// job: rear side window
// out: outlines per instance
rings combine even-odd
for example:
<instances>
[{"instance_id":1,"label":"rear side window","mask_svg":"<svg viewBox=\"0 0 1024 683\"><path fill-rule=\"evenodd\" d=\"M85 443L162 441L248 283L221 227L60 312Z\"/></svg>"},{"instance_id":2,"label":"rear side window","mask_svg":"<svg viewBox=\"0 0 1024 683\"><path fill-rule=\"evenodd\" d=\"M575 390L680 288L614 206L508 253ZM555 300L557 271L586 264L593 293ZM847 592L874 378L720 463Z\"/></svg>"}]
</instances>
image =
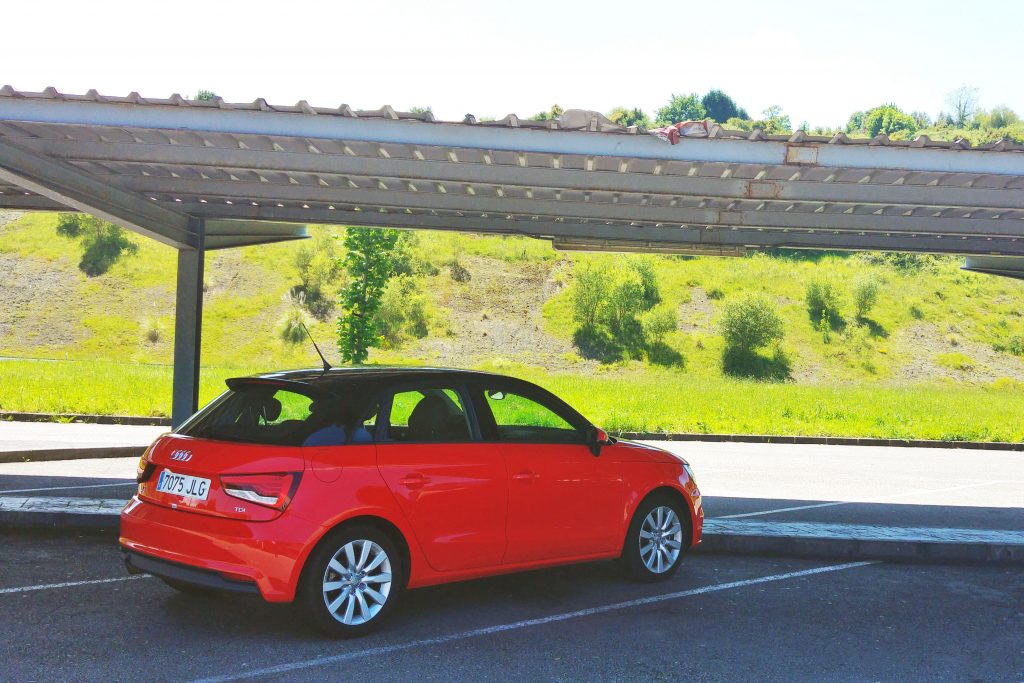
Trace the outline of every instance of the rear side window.
<instances>
[{"instance_id":1,"label":"rear side window","mask_svg":"<svg viewBox=\"0 0 1024 683\"><path fill-rule=\"evenodd\" d=\"M308 391L295 387L284 388L272 385L254 383L248 386L240 385L184 426L180 433L193 437L217 440L287 446L326 446L371 441L376 410L368 410L342 397L317 391L312 388Z\"/></svg>"},{"instance_id":2,"label":"rear side window","mask_svg":"<svg viewBox=\"0 0 1024 683\"><path fill-rule=\"evenodd\" d=\"M462 395L454 388L426 388L395 392L392 397L388 420L384 430L385 440L396 442L425 443L464 442L472 440L470 421Z\"/></svg>"},{"instance_id":3,"label":"rear side window","mask_svg":"<svg viewBox=\"0 0 1024 683\"><path fill-rule=\"evenodd\" d=\"M484 392L486 402L494 418L499 440L510 442L555 443L583 443L584 435L554 409L532 398L500 389L489 389Z\"/></svg>"}]
</instances>

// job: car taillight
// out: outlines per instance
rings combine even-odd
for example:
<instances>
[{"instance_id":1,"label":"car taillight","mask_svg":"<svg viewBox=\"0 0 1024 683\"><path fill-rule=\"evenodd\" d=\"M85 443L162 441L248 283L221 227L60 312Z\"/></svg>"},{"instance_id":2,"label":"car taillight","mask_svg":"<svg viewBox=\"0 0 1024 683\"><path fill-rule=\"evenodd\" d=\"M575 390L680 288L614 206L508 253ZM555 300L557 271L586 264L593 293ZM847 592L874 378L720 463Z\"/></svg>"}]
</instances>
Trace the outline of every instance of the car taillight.
<instances>
[{"instance_id":1,"label":"car taillight","mask_svg":"<svg viewBox=\"0 0 1024 683\"><path fill-rule=\"evenodd\" d=\"M300 475L296 473L285 473L281 474L243 475L221 475L221 486L225 493L233 497L282 510L287 506L298 485Z\"/></svg>"},{"instance_id":2,"label":"car taillight","mask_svg":"<svg viewBox=\"0 0 1024 683\"><path fill-rule=\"evenodd\" d=\"M150 458L155 442L151 445L146 450L138 462L136 480L138 483L142 483L148 480L155 470L155 465L151 462Z\"/></svg>"}]
</instances>

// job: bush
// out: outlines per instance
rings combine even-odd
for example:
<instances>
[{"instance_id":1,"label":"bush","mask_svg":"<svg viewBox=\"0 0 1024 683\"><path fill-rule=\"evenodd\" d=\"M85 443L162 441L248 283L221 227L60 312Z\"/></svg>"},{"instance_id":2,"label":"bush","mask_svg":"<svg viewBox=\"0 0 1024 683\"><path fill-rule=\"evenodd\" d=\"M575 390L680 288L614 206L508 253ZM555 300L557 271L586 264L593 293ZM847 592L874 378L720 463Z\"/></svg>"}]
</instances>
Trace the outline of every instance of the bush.
<instances>
[{"instance_id":1,"label":"bush","mask_svg":"<svg viewBox=\"0 0 1024 683\"><path fill-rule=\"evenodd\" d=\"M919 303L920 302L913 302L909 307L909 312L911 316L915 319L920 320L925 318L925 314Z\"/></svg>"},{"instance_id":2,"label":"bush","mask_svg":"<svg viewBox=\"0 0 1024 683\"><path fill-rule=\"evenodd\" d=\"M280 337L286 342L292 344L300 343L306 340L306 333L302 326L305 322L305 318L301 309L297 307L292 307L280 323L278 329Z\"/></svg>"},{"instance_id":3,"label":"bush","mask_svg":"<svg viewBox=\"0 0 1024 683\"><path fill-rule=\"evenodd\" d=\"M159 322L155 319L148 319L143 323L144 331L144 338L150 343L156 343L161 339L162 331Z\"/></svg>"},{"instance_id":4,"label":"bush","mask_svg":"<svg viewBox=\"0 0 1024 683\"><path fill-rule=\"evenodd\" d=\"M453 281L464 283L471 280L471 274L469 270L462 265L460 261L456 258L449 264L450 275Z\"/></svg>"},{"instance_id":5,"label":"bush","mask_svg":"<svg viewBox=\"0 0 1024 683\"><path fill-rule=\"evenodd\" d=\"M727 348L751 352L781 340L784 335L783 321L765 295L752 295L725 305L720 323L720 330Z\"/></svg>"},{"instance_id":6,"label":"bush","mask_svg":"<svg viewBox=\"0 0 1024 683\"><path fill-rule=\"evenodd\" d=\"M609 286L609 273L607 269L590 262L586 262L576 270L569 295L571 300L574 320L581 327L593 327L596 323L599 311L607 297Z\"/></svg>"},{"instance_id":7,"label":"bush","mask_svg":"<svg viewBox=\"0 0 1024 683\"><path fill-rule=\"evenodd\" d=\"M725 295L723 290L717 286L713 286L706 290L706 295L708 299L715 300L719 300L723 299Z\"/></svg>"},{"instance_id":8,"label":"bush","mask_svg":"<svg viewBox=\"0 0 1024 683\"><path fill-rule=\"evenodd\" d=\"M666 335L676 330L678 322L676 312L672 306L666 304L655 307L641 316L641 325L647 340L656 344L662 344Z\"/></svg>"},{"instance_id":9,"label":"bush","mask_svg":"<svg viewBox=\"0 0 1024 683\"><path fill-rule=\"evenodd\" d=\"M138 252L138 245L129 239L125 231L120 227L86 214L77 214L61 213L58 218L57 233L62 236L80 240L83 252L78 268L90 277L104 274L125 254L134 254Z\"/></svg>"},{"instance_id":10,"label":"bush","mask_svg":"<svg viewBox=\"0 0 1024 683\"><path fill-rule=\"evenodd\" d=\"M832 282L815 278L806 286L805 298L808 314L812 321L820 325L822 320L826 320L828 324L834 327L839 325L842 321L840 310L842 303L841 292Z\"/></svg>"},{"instance_id":11,"label":"bush","mask_svg":"<svg viewBox=\"0 0 1024 683\"><path fill-rule=\"evenodd\" d=\"M422 338L428 335L431 320L433 316L427 297L423 291L419 279L406 275L397 275L389 281L383 294L381 306L376 315L376 327L384 342L384 347L397 347L409 338Z\"/></svg>"},{"instance_id":12,"label":"bush","mask_svg":"<svg viewBox=\"0 0 1024 683\"><path fill-rule=\"evenodd\" d=\"M308 244L303 244L295 253L294 262L299 274L301 285L292 289L293 298L319 320L327 320L334 308L333 296L330 292L343 271L337 256L334 236L328 233L321 233Z\"/></svg>"},{"instance_id":13,"label":"bush","mask_svg":"<svg viewBox=\"0 0 1024 683\"><path fill-rule=\"evenodd\" d=\"M657 278L652 259L640 257L630 261L630 269L636 274L640 287L640 301L641 309L645 311L650 309L661 302L660 290L657 282Z\"/></svg>"},{"instance_id":14,"label":"bush","mask_svg":"<svg viewBox=\"0 0 1024 683\"><path fill-rule=\"evenodd\" d=\"M857 318L861 319L865 317L875 305L877 301L881 286L880 282L877 277L872 274L863 274L855 279L853 285L853 295Z\"/></svg>"}]
</instances>

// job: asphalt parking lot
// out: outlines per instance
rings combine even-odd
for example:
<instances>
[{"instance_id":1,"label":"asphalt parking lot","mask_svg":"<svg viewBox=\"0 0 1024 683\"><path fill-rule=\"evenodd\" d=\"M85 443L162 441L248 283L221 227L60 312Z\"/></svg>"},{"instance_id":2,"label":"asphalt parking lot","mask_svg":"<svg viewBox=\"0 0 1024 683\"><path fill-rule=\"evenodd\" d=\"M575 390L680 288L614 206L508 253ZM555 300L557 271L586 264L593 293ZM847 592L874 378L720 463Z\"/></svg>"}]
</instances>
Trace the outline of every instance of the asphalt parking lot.
<instances>
[{"instance_id":1,"label":"asphalt parking lot","mask_svg":"<svg viewBox=\"0 0 1024 683\"><path fill-rule=\"evenodd\" d=\"M275 680L562 681L779 680L1024 681L1024 573L1016 568L843 563L834 561L693 555L674 580L653 586L626 582L605 562L411 591L401 612L387 629L359 640L331 642L304 628L286 606L271 606L254 599L223 596L199 598L180 595L153 578L126 578L111 536L44 535L13 531L0 533L0 656L5 680Z\"/></svg>"}]
</instances>

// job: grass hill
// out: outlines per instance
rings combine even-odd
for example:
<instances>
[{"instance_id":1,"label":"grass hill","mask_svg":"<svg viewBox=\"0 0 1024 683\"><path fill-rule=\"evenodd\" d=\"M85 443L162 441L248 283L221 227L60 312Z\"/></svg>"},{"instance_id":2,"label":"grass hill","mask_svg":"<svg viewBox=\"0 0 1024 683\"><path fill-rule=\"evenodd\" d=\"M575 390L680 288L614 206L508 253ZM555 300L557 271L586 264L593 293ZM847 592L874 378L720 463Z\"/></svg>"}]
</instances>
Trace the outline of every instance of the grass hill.
<instances>
[{"instance_id":1,"label":"grass hill","mask_svg":"<svg viewBox=\"0 0 1024 683\"><path fill-rule=\"evenodd\" d=\"M904 261L873 255L817 253L756 254L742 259L565 254L536 239L433 232L418 234L409 247L412 266L394 306L418 305L416 332L395 332L388 348L372 350L370 363L424 363L493 369L540 382L567 398L594 420L612 430L686 431L850 435L910 438L1024 440L1024 392L1024 283L963 272L957 258L927 257ZM173 324L175 251L135 235L139 252L124 257L105 274L89 278L78 270L79 245L56 233L56 214L0 214L0 410L165 415L169 409ZM317 240L213 252L207 258L203 336L203 399L220 392L225 376L317 364L310 345L288 341L282 328L301 315L334 361L335 312L318 319L297 305L292 289L302 281L295 254L329 243L342 228L317 227ZM606 362L574 345L573 280L583 266L610 268L644 260L655 274L662 304L676 313L678 323L664 337L662 354ZM757 378L724 373L718 324L724 306L753 292L764 293L782 318L785 336L779 347L784 371ZM832 283L841 296L835 323L823 329L808 313L804 292L812 280ZM868 273L879 285L878 303L861 319L854 313L849 284ZM324 289L331 300L345 280L341 272Z\"/></svg>"}]
</instances>

